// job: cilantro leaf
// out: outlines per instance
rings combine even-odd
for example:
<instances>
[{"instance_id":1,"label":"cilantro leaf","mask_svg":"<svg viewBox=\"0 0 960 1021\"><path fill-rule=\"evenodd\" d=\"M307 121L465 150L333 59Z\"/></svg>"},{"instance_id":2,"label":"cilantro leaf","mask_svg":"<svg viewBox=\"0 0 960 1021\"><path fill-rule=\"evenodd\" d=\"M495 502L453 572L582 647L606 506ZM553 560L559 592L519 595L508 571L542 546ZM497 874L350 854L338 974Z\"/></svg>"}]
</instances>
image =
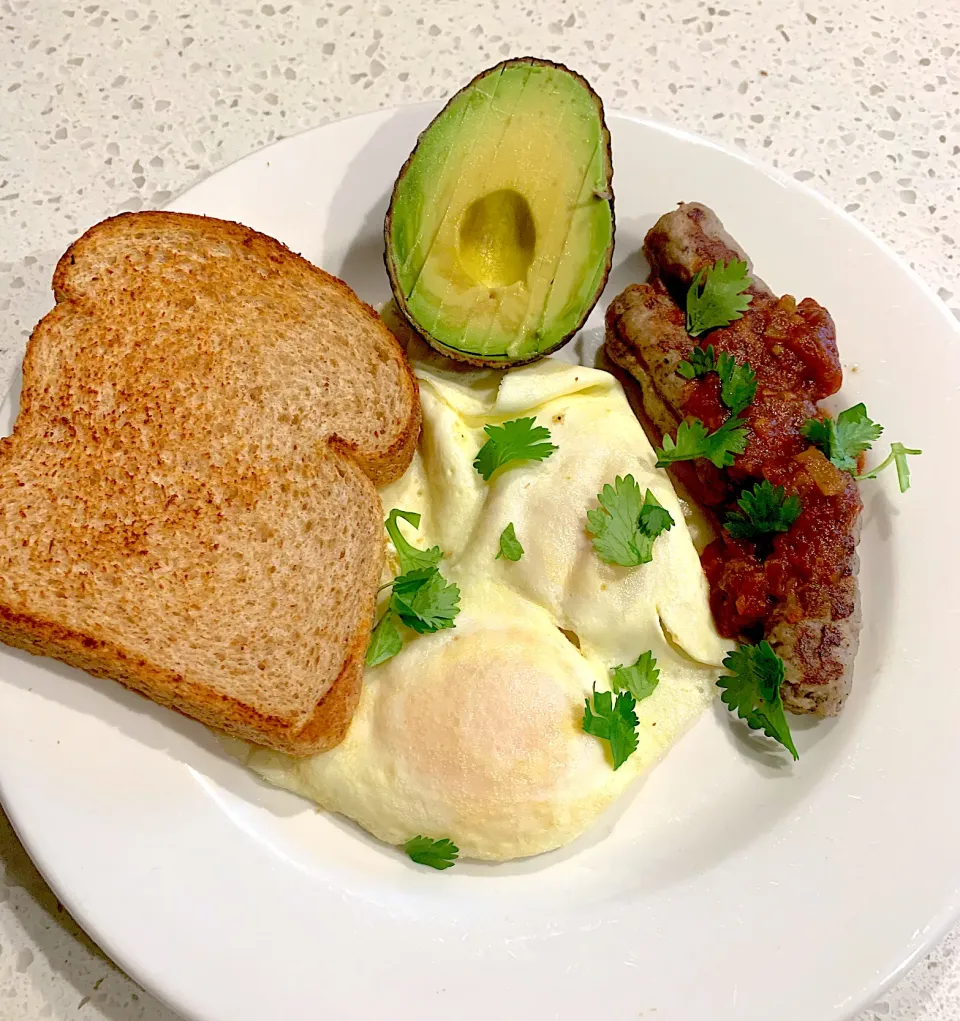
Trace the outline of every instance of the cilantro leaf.
<instances>
[{"instance_id":1,"label":"cilantro leaf","mask_svg":"<svg viewBox=\"0 0 960 1021\"><path fill-rule=\"evenodd\" d=\"M883 427L869 418L865 405L862 402L838 414L835 423L838 445L848 457L854 458L860 452L871 449L872 443L883 433ZM855 467L855 463L850 467Z\"/></svg>"},{"instance_id":2,"label":"cilantro leaf","mask_svg":"<svg viewBox=\"0 0 960 1021\"><path fill-rule=\"evenodd\" d=\"M515 562L520 560L524 553L524 549L519 541L516 537L514 524L511 521L503 530L500 536L499 543L499 551L496 555L495 559L499 559L503 558Z\"/></svg>"},{"instance_id":3,"label":"cilantro leaf","mask_svg":"<svg viewBox=\"0 0 960 1021\"><path fill-rule=\"evenodd\" d=\"M629 567L651 562L654 538L674 525L672 517L658 502L650 490L642 498L640 488L632 476L617 476L613 487L607 483L597 497L600 507L587 511L587 532L591 535L594 548L599 558L607 564Z\"/></svg>"},{"instance_id":4,"label":"cilantro leaf","mask_svg":"<svg viewBox=\"0 0 960 1021\"><path fill-rule=\"evenodd\" d=\"M386 529L393 543L398 555L401 573L432 567L439 563L443 555L439 547L435 546L427 550L420 550L408 542L401 533L397 521L401 518L418 528L421 518L420 513L392 509L385 523Z\"/></svg>"},{"instance_id":5,"label":"cilantro leaf","mask_svg":"<svg viewBox=\"0 0 960 1021\"><path fill-rule=\"evenodd\" d=\"M721 401L736 416L753 402L757 388L757 379L749 364L738 365L732 355L722 352L717 361L717 368L721 381Z\"/></svg>"},{"instance_id":6,"label":"cilantro leaf","mask_svg":"<svg viewBox=\"0 0 960 1021\"><path fill-rule=\"evenodd\" d=\"M724 659L723 665L731 672L731 676L721 676L716 683L722 690L722 702L753 729L761 731L784 746L795 759L799 758L784 712L780 692L784 676L784 663L765 640L756 645L740 645Z\"/></svg>"},{"instance_id":7,"label":"cilantro leaf","mask_svg":"<svg viewBox=\"0 0 960 1021\"><path fill-rule=\"evenodd\" d=\"M910 487L910 471L907 459L908 455L917 456L922 454L922 450L908 448L898 442L892 442L889 456L880 465L868 472L854 476L858 481L877 478L880 473L892 463L895 463L896 467L900 492L905 493Z\"/></svg>"},{"instance_id":8,"label":"cilantro leaf","mask_svg":"<svg viewBox=\"0 0 960 1021\"><path fill-rule=\"evenodd\" d=\"M747 262L733 260L725 265L721 260L700 270L689 288L686 301L687 329L691 336L696 337L712 328L727 326L731 322L740 318L751 302L753 296L746 292L753 282L747 271Z\"/></svg>"},{"instance_id":9,"label":"cilantro leaf","mask_svg":"<svg viewBox=\"0 0 960 1021\"><path fill-rule=\"evenodd\" d=\"M396 625L396 619L394 614L389 608L383 615L372 632L370 643L366 654L365 665L369 667L377 666L396 655L402 648L402 640Z\"/></svg>"},{"instance_id":10,"label":"cilantro leaf","mask_svg":"<svg viewBox=\"0 0 960 1021\"><path fill-rule=\"evenodd\" d=\"M690 353L689 359L681 362L677 368L677 372L685 378L690 380L701 377L711 371L717 371L717 363L713 345L709 345L706 349L695 347Z\"/></svg>"},{"instance_id":11,"label":"cilantro leaf","mask_svg":"<svg viewBox=\"0 0 960 1021\"><path fill-rule=\"evenodd\" d=\"M613 683L619 691L626 690L639 702L651 695L658 685L660 671L650 649L642 654L632 666L616 666L613 670Z\"/></svg>"},{"instance_id":12,"label":"cilantro leaf","mask_svg":"<svg viewBox=\"0 0 960 1021\"><path fill-rule=\"evenodd\" d=\"M485 426L484 431L488 438L476 455L474 466L486 482L498 468L515 460L544 460L558 449L550 440L550 433L547 428L535 425L535 418L530 417L507 422L500 426Z\"/></svg>"},{"instance_id":13,"label":"cilantro leaf","mask_svg":"<svg viewBox=\"0 0 960 1021\"><path fill-rule=\"evenodd\" d=\"M808 419L802 428L802 435L820 449L837 468L852 472L856 471L858 454L871 448L872 444L883 433L883 427L869 418L865 405L860 403L838 414L836 419L828 418L823 421Z\"/></svg>"},{"instance_id":14,"label":"cilantro leaf","mask_svg":"<svg viewBox=\"0 0 960 1021\"><path fill-rule=\"evenodd\" d=\"M734 454L741 454L746 450L748 439L747 429L739 416L732 416L711 434L699 419L684 420L679 426L676 441L666 434L663 439L663 447L656 450L657 458L656 467L666 467L675 462L703 457L707 458L718 468L730 467L734 462Z\"/></svg>"},{"instance_id":15,"label":"cilantro leaf","mask_svg":"<svg viewBox=\"0 0 960 1021\"><path fill-rule=\"evenodd\" d=\"M419 835L407 841L403 846L405 852L415 863L431 867L438 870L442 870L452 867L457 859L460 849L448 838L434 840L430 838Z\"/></svg>"},{"instance_id":16,"label":"cilantro leaf","mask_svg":"<svg viewBox=\"0 0 960 1021\"><path fill-rule=\"evenodd\" d=\"M637 729L639 722L635 712L636 700L630 692L622 691L617 694L615 703L612 691L598 692L594 688L592 708L590 697L586 698L582 726L583 732L609 742L615 771L636 751L638 745Z\"/></svg>"},{"instance_id":17,"label":"cilantro leaf","mask_svg":"<svg viewBox=\"0 0 960 1021\"><path fill-rule=\"evenodd\" d=\"M597 498L601 508L587 510L587 531L592 537L592 543L599 558L607 563L623 566L636 566L652 559L651 552L642 541L643 537L639 529L640 514L643 504L640 488L631 474L623 478L616 476L614 487L606 483Z\"/></svg>"},{"instance_id":18,"label":"cilantro leaf","mask_svg":"<svg viewBox=\"0 0 960 1021\"><path fill-rule=\"evenodd\" d=\"M640 510L640 529L649 539L654 539L663 532L672 528L675 523L670 513L660 505L651 491L647 489L643 505Z\"/></svg>"},{"instance_id":19,"label":"cilantro leaf","mask_svg":"<svg viewBox=\"0 0 960 1021\"><path fill-rule=\"evenodd\" d=\"M393 584L393 593L390 605L403 624L420 634L431 633L454 626L453 622L459 611L460 589L455 585L446 581L436 567L432 567L408 572L396 578Z\"/></svg>"},{"instance_id":20,"label":"cilantro leaf","mask_svg":"<svg viewBox=\"0 0 960 1021\"><path fill-rule=\"evenodd\" d=\"M398 519L402 519L418 528L421 518L419 513L393 509L384 524L397 551L401 572L392 582L392 593L388 611L374 629L365 664L372 666L385 661L401 650L402 640L396 626L398 621L420 634L429 633L454 626L453 622L459 611L460 590L455 584L449 583L443 578L437 566L444 555L438 545L426 550L417 549L405 539L399 528Z\"/></svg>"},{"instance_id":21,"label":"cilantro leaf","mask_svg":"<svg viewBox=\"0 0 960 1021\"><path fill-rule=\"evenodd\" d=\"M761 535L788 531L801 512L801 502L797 495L787 496L783 486L774 486L766 479L741 494L738 505L742 510L728 513L724 524L731 537L739 539L752 539Z\"/></svg>"}]
</instances>

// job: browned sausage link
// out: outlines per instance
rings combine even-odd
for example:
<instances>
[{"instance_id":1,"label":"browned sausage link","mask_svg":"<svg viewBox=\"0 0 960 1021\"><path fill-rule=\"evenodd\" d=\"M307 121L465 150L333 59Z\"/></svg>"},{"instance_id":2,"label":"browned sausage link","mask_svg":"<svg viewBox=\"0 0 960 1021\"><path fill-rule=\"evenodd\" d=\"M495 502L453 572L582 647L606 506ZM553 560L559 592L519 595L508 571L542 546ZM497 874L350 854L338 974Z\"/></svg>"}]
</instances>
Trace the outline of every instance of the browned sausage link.
<instances>
[{"instance_id":1,"label":"browned sausage link","mask_svg":"<svg viewBox=\"0 0 960 1021\"><path fill-rule=\"evenodd\" d=\"M769 296L774 294L763 281L754 275L751 261L745 251L725 230L720 220L712 210L699 203L680 203L677 209L661 217L645 237L644 253L654 270L678 299L682 299L697 273L718 261L727 263L733 260L746 261L753 281L750 291L755 294Z\"/></svg>"},{"instance_id":2,"label":"browned sausage link","mask_svg":"<svg viewBox=\"0 0 960 1021\"><path fill-rule=\"evenodd\" d=\"M613 361L631 372L636 362L649 376L661 399L669 408L668 417L661 426L662 431L674 430L682 415L681 409L685 395L685 380L676 372L680 363L688 358L696 343L686 332L684 315L661 286L641 284L630 286L612 301L607 311L607 349ZM643 336L643 343L638 345L632 340Z\"/></svg>"}]
</instances>

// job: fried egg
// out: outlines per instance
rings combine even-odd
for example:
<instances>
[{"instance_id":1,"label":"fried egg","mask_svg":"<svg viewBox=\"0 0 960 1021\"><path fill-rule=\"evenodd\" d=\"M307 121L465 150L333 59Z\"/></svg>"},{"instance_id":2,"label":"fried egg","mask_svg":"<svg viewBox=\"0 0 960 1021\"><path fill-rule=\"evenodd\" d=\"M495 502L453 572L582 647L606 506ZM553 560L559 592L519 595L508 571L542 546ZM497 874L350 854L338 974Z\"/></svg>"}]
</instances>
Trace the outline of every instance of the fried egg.
<instances>
[{"instance_id":1,"label":"fried egg","mask_svg":"<svg viewBox=\"0 0 960 1021\"><path fill-rule=\"evenodd\" d=\"M422 390L423 433L413 464L402 479L381 491L385 513L394 507L422 514L418 531L404 525L408 539L421 548L438 545L444 550L441 573L461 589L461 609L453 628L428 635L407 634L400 653L366 672L360 704L345 740L334 750L303 760L251 746L241 753L248 766L270 782L308 797L327 810L343 814L391 845L418 835L452 839L464 857L497 860L533 855L564 845L579 835L680 737L712 701L719 666L729 646L713 628L704 573L667 474L655 468L655 456L617 380L609 373L552 359L506 372L455 368L419 345L411 345L411 360ZM631 569L600 562L584 525L603 485L629 473L669 511L676 525L656 539L652 562ZM661 680L652 695L637 704L639 747L616 771L607 744L582 731L584 701L596 690L610 690L613 667L634 662L649 649L657 659ZM472 465L488 425L531 416L549 429L557 451L544 462L512 462L485 482ZM511 522L525 553L519 561L496 559L501 531ZM389 583L398 568L392 546L384 581Z\"/></svg>"}]
</instances>

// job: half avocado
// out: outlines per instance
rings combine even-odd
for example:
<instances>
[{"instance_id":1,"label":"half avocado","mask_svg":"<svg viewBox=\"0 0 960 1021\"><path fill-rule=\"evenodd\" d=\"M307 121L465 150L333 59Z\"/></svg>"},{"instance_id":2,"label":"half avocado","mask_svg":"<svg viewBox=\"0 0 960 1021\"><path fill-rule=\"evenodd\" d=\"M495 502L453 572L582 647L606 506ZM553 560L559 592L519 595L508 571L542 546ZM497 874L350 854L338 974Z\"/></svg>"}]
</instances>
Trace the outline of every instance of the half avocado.
<instances>
[{"instance_id":1,"label":"half avocado","mask_svg":"<svg viewBox=\"0 0 960 1021\"><path fill-rule=\"evenodd\" d=\"M507 366L532 361L565 344L583 324L603 290L611 263L614 241L611 149L601 101L584 79L563 66L532 58L508 60L484 72L455 95L422 134L396 181L385 224L385 261L396 302L415 329L435 348L455 358L476 364Z\"/></svg>"}]
</instances>

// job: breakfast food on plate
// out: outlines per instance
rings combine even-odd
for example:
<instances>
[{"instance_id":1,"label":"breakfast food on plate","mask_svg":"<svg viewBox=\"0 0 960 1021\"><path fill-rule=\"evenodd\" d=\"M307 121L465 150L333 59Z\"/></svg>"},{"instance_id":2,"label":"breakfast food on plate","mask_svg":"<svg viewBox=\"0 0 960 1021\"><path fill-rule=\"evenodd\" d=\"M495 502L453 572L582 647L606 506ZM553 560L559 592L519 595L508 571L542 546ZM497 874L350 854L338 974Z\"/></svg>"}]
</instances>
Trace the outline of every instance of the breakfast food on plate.
<instances>
[{"instance_id":1,"label":"breakfast food on plate","mask_svg":"<svg viewBox=\"0 0 960 1021\"><path fill-rule=\"evenodd\" d=\"M34 330L24 363L21 408L12 436L0 441L0 641L106 676L222 731L233 754L265 779L352 819L420 864L446 870L459 856L506 861L566 845L670 749L720 692L723 704L798 758L784 710L833 716L847 697L860 626L857 543L862 506L858 482L895 463L902 491L909 487L908 449L897 442L881 466L866 473L862 458L882 432L861 403L832 418L817 403L840 389L842 375L832 318L816 301L773 294L709 208L683 202L646 234L651 282L629 286L607 309L605 352L642 385L642 427L615 375L543 356L571 340L598 300L610 270L614 239L611 150L601 102L584 78L547 60L504 60L458 92L422 134L396 181L385 223L385 262L395 298L386 324L346 286L269 238L234 223L175 213L124 214L93 227L60 260L53 279L57 305ZM692 499L680 502L665 467Z\"/></svg>"},{"instance_id":2,"label":"breakfast food on plate","mask_svg":"<svg viewBox=\"0 0 960 1021\"><path fill-rule=\"evenodd\" d=\"M610 268L614 237L611 150L601 100L582 77L559 65L533 58L511 59L485 71L455 95L423 133L397 179L385 223L385 261L396 301L408 320L431 345L452 357L477 364L508 366L533 360L565 344L582 325L601 294Z\"/></svg>"},{"instance_id":3,"label":"breakfast food on plate","mask_svg":"<svg viewBox=\"0 0 960 1021\"><path fill-rule=\"evenodd\" d=\"M405 477L381 490L392 548L360 705L345 741L331 752L300 760L259 748L241 747L238 754L262 776L352 818L384 841L405 845L413 860L446 868L456 855L499 860L539 853L566 843L585 830L634 779L656 762L713 700L719 667L730 645L719 638L710 615L705 578L667 474L655 469L655 456L618 383L611 374L551 359L505 373L457 366L412 339L409 351L420 384L424 423L419 449Z\"/></svg>"},{"instance_id":4,"label":"breakfast food on plate","mask_svg":"<svg viewBox=\"0 0 960 1021\"><path fill-rule=\"evenodd\" d=\"M415 453L420 417L416 383L396 338L349 288L273 240L237 224L184 214L149 212L117 216L90 229L61 258L53 278L57 305L34 330L25 356L20 413L12 436L0 440L0 640L122 682L159 702L234 735L302 756L341 741L357 702L383 556L381 504L375 488L400 478Z\"/></svg>"},{"instance_id":5,"label":"breakfast food on plate","mask_svg":"<svg viewBox=\"0 0 960 1021\"><path fill-rule=\"evenodd\" d=\"M783 704L794 712L829 716L839 712L849 692L860 627L857 544L862 504L857 480L877 473L860 474L862 454L882 432L861 403L832 419L816 404L840 389L842 374L833 322L827 310L810 298L777 297L753 272L748 259L711 210L697 203L681 203L678 209L663 216L647 234L643 250L652 268L650 283L629 285L608 307L605 349L611 359L641 383L647 431L658 444L658 464L667 465L697 502L712 514L718 536L702 553L715 620L722 635L761 645L744 647L755 660L779 671ZM902 490L910 484L905 455L919 453L894 443L889 460L896 462Z\"/></svg>"}]
</instances>

